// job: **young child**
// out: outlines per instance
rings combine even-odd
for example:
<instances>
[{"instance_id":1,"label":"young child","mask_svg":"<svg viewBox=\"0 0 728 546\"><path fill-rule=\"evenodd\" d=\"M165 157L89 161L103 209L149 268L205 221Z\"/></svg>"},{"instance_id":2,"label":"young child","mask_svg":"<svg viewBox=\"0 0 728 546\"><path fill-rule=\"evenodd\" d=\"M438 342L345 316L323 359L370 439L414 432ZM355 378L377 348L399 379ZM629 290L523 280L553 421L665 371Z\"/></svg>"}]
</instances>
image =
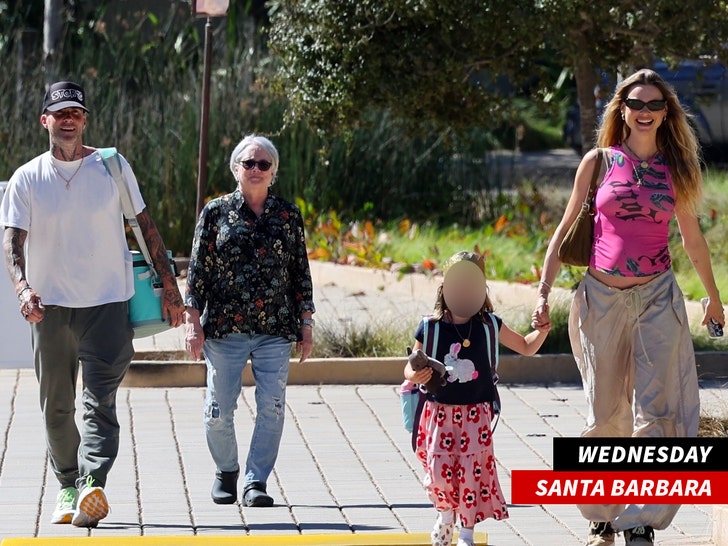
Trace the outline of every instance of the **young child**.
<instances>
[{"instance_id":1,"label":"young child","mask_svg":"<svg viewBox=\"0 0 728 546\"><path fill-rule=\"evenodd\" d=\"M534 324L536 330L524 336L514 331L492 313L492 304L488 296L483 257L473 252L460 251L448 260L442 285L438 289L433 315L423 319L415 333L415 350L420 349L446 365L448 377L445 385L438 388L435 394L428 394L417 428L416 455L425 468L424 487L438 514L431 536L433 546L450 546L457 515L461 519L458 546L474 546L473 537L474 525L490 517L499 520L508 518L507 505L497 477L491 429L491 424L497 399L491 367L493 358L497 358L498 342L522 355L533 355L542 346L551 324ZM417 384L426 384L434 371L429 367L415 372L408 361L404 371L405 378Z\"/></svg>"}]
</instances>

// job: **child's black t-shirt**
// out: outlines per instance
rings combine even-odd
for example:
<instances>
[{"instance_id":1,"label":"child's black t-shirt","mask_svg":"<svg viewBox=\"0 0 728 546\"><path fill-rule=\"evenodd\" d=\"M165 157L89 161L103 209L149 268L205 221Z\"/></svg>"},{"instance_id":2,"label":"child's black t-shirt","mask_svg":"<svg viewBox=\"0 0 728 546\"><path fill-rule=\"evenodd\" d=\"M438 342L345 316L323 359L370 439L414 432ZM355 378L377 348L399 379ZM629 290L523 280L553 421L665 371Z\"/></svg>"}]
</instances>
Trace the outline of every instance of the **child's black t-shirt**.
<instances>
[{"instance_id":1,"label":"child's black t-shirt","mask_svg":"<svg viewBox=\"0 0 728 546\"><path fill-rule=\"evenodd\" d=\"M471 318L472 328L469 323L457 325L441 320L439 322L439 333L434 357L453 369L448 371L448 380L445 386L440 387L434 398L436 402L453 405L462 405L495 401L495 389L492 378L490 358L484 325L478 318ZM415 339L424 344L424 326L429 322L422 320L415 333ZM492 314L495 319L495 328L499 331L503 320ZM434 323L430 321L428 337L431 337L434 330ZM463 347L463 339L470 339L469 347ZM428 348L423 346L426 353ZM484 320L491 320L487 316Z\"/></svg>"}]
</instances>

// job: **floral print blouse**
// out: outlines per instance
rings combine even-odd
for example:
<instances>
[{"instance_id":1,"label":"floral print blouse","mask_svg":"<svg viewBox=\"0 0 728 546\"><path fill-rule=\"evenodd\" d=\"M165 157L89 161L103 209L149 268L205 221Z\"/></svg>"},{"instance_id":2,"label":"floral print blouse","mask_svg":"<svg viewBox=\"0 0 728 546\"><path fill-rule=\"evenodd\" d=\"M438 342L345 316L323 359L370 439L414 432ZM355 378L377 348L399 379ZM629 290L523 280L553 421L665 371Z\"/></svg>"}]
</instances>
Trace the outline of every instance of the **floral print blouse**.
<instances>
[{"instance_id":1,"label":"floral print blouse","mask_svg":"<svg viewBox=\"0 0 728 546\"><path fill-rule=\"evenodd\" d=\"M186 286L185 305L200 310L205 338L222 338L232 333L264 334L278 336L294 341L301 341L300 315L305 312L314 312L313 290L307 254L302 214L295 205L270 193L265 202L263 212L259 218L247 205L240 190L211 200L204 208L196 226Z\"/></svg>"}]
</instances>

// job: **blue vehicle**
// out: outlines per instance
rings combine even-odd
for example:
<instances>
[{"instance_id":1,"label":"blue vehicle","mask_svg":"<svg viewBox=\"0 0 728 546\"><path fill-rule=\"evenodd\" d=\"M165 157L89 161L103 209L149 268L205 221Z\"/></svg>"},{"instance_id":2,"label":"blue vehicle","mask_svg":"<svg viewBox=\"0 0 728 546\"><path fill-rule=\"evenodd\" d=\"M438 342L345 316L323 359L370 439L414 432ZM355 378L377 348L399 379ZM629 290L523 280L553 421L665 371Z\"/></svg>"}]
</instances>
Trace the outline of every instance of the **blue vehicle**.
<instances>
[{"instance_id":1,"label":"blue vehicle","mask_svg":"<svg viewBox=\"0 0 728 546\"><path fill-rule=\"evenodd\" d=\"M725 65L719 62L710 60L690 60L682 61L674 68L670 68L663 60L657 60L652 68L673 86L681 102L692 115L698 137L704 150L721 151L728 148L728 73ZM563 133L566 144L582 154L580 119L578 106L572 106L567 112ZM597 110L600 115L605 102L597 96Z\"/></svg>"}]
</instances>

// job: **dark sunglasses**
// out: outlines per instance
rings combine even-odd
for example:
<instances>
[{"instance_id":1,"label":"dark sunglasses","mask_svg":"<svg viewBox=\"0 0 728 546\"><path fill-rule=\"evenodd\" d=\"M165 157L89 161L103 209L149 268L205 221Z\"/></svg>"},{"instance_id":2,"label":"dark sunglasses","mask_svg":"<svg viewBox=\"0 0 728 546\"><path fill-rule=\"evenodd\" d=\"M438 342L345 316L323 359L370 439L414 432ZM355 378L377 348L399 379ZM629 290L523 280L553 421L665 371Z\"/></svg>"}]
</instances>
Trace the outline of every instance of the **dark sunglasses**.
<instances>
[{"instance_id":1,"label":"dark sunglasses","mask_svg":"<svg viewBox=\"0 0 728 546\"><path fill-rule=\"evenodd\" d=\"M647 102L637 99L632 98L628 98L624 100L625 105L632 110L641 111L645 106L651 111L655 112L660 111L665 109L666 104L667 100L652 100Z\"/></svg>"},{"instance_id":2,"label":"dark sunglasses","mask_svg":"<svg viewBox=\"0 0 728 546\"><path fill-rule=\"evenodd\" d=\"M251 170L257 166L259 170L263 172L267 171L272 167L272 163L265 160L256 161L251 159L247 159L249 160L238 161L239 164L242 165L245 170Z\"/></svg>"}]
</instances>

